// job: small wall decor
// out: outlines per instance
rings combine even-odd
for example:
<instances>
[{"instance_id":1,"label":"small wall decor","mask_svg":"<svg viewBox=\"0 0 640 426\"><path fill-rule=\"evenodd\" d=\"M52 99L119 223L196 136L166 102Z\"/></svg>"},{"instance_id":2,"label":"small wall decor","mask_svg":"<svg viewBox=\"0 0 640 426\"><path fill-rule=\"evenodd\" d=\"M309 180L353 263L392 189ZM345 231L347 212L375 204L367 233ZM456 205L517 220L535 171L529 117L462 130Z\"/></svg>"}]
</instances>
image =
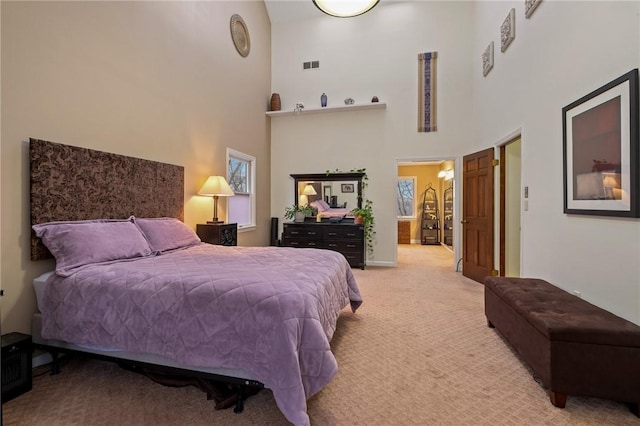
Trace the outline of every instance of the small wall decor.
<instances>
[{"instance_id":1,"label":"small wall decor","mask_svg":"<svg viewBox=\"0 0 640 426\"><path fill-rule=\"evenodd\" d=\"M634 69L618 78L563 108L564 213L569 214L633 217L640 217L640 174L639 170L640 154L638 120L639 107L638 82L638 69Z\"/></svg>"},{"instance_id":2,"label":"small wall decor","mask_svg":"<svg viewBox=\"0 0 640 426\"><path fill-rule=\"evenodd\" d=\"M322 93L321 98L321 107L326 107L327 105L327 95L324 93Z\"/></svg>"},{"instance_id":3,"label":"small wall decor","mask_svg":"<svg viewBox=\"0 0 640 426\"><path fill-rule=\"evenodd\" d=\"M543 0L525 0L525 15L527 19L530 18L530 17L541 2Z\"/></svg>"},{"instance_id":4,"label":"small wall decor","mask_svg":"<svg viewBox=\"0 0 640 426\"><path fill-rule=\"evenodd\" d=\"M494 59L493 60L494 54L494 43L495 42L491 41L483 53L482 56L483 76L487 75L493 67Z\"/></svg>"},{"instance_id":5,"label":"small wall decor","mask_svg":"<svg viewBox=\"0 0 640 426\"><path fill-rule=\"evenodd\" d=\"M355 102L353 98L352 98L349 97L344 100L345 105L353 105Z\"/></svg>"},{"instance_id":6,"label":"small wall decor","mask_svg":"<svg viewBox=\"0 0 640 426\"><path fill-rule=\"evenodd\" d=\"M280 111L281 109L281 99L279 94L277 93L273 93L270 100L270 110L273 111Z\"/></svg>"},{"instance_id":7,"label":"small wall decor","mask_svg":"<svg viewBox=\"0 0 640 426\"><path fill-rule=\"evenodd\" d=\"M244 57L248 56L250 49L250 39L248 30L246 25L242 17L237 14L233 14L230 21L230 26L231 36L236 49L241 56Z\"/></svg>"},{"instance_id":8,"label":"small wall decor","mask_svg":"<svg viewBox=\"0 0 640 426\"><path fill-rule=\"evenodd\" d=\"M353 193L354 191L354 184L341 184L341 192L344 193Z\"/></svg>"},{"instance_id":9,"label":"small wall decor","mask_svg":"<svg viewBox=\"0 0 640 426\"><path fill-rule=\"evenodd\" d=\"M501 26L501 52L504 52L514 39L515 37L515 8L512 8L504 21Z\"/></svg>"},{"instance_id":10,"label":"small wall decor","mask_svg":"<svg viewBox=\"0 0 640 426\"><path fill-rule=\"evenodd\" d=\"M418 132L437 132L437 64L438 52L427 52L418 54L419 69L418 90Z\"/></svg>"}]
</instances>

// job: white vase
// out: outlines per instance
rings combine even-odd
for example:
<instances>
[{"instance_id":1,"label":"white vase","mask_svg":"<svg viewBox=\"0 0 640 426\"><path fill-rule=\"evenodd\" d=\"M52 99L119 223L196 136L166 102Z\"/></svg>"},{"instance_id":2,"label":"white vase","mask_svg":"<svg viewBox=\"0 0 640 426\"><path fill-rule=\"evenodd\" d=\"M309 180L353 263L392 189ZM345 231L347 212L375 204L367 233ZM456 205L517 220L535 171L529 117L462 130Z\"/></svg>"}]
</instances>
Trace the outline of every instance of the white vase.
<instances>
[{"instance_id":1,"label":"white vase","mask_svg":"<svg viewBox=\"0 0 640 426\"><path fill-rule=\"evenodd\" d=\"M304 222L305 217L305 213L303 212L296 212L295 215L294 221L297 222Z\"/></svg>"}]
</instances>

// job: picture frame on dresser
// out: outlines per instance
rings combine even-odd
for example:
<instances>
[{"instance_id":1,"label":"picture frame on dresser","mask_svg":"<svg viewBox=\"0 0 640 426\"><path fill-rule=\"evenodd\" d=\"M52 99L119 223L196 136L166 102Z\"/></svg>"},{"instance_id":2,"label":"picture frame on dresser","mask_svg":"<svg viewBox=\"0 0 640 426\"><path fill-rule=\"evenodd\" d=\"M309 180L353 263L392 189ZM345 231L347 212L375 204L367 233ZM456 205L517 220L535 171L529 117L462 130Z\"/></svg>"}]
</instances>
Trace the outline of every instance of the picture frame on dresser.
<instances>
[{"instance_id":1,"label":"picture frame on dresser","mask_svg":"<svg viewBox=\"0 0 640 426\"><path fill-rule=\"evenodd\" d=\"M563 128L564 214L572 214L629 217L640 217L639 180L640 147L638 125L638 69L634 69L619 77L566 106L562 110Z\"/></svg>"}]
</instances>

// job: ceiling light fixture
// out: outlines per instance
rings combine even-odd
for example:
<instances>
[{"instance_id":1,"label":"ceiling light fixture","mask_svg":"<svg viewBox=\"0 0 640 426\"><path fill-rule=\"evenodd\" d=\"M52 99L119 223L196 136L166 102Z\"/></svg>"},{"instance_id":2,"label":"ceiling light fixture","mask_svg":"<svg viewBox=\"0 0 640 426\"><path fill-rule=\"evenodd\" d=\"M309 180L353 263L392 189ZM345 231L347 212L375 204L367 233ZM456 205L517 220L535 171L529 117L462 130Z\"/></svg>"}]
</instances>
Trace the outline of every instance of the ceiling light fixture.
<instances>
[{"instance_id":1,"label":"ceiling light fixture","mask_svg":"<svg viewBox=\"0 0 640 426\"><path fill-rule=\"evenodd\" d=\"M366 13L378 4L380 0L312 0L316 7L325 13L331 16L344 18L357 16Z\"/></svg>"}]
</instances>

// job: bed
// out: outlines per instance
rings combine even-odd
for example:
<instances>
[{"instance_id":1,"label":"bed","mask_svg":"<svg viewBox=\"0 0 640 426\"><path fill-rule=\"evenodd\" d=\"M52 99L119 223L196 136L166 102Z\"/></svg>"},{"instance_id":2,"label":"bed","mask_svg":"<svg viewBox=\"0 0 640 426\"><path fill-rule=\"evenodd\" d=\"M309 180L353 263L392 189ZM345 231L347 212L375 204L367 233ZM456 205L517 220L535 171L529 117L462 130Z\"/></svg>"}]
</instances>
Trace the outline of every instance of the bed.
<instances>
[{"instance_id":1,"label":"bed","mask_svg":"<svg viewBox=\"0 0 640 426\"><path fill-rule=\"evenodd\" d=\"M262 384L273 391L275 400L285 417L294 424L309 424L305 400L326 386L337 371L337 364L329 345L340 311L349 305L354 312L362 302L356 282L344 257L333 251L271 247L225 247L201 243L193 231L181 222L183 188L170 189L183 181L173 166L36 140L30 140L32 220L33 225L32 258L54 255L56 271L40 278L37 293L40 312L34 316L34 343L50 349L69 349L116 359L134 360L178 369L182 372L200 372L252 384ZM105 211L124 206L105 206L101 180L110 195L120 183L140 179L139 171L144 169L148 180L138 192L125 184L133 202L123 211ZM74 191L92 181L92 195L81 204L73 203ZM112 161L135 164L141 160L144 167L114 168ZM158 183L165 188L148 198L142 193ZM133 215L141 207L146 217ZM78 183L74 176L81 176L84 183Z\"/></svg>"},{"instance_id":2,"label":"bed","mask_svg":"<svg viewBox=\"0 0 640 426\"><path fill-rule=\"evenodd\" d=\"M317 210L317 215L321 218L331 218L352 216L354 215L351 213L352 209L348 208L333 208L329 206L329 204L322 200L315 200L309 204Z\"/></svg>"}]
</instances>

